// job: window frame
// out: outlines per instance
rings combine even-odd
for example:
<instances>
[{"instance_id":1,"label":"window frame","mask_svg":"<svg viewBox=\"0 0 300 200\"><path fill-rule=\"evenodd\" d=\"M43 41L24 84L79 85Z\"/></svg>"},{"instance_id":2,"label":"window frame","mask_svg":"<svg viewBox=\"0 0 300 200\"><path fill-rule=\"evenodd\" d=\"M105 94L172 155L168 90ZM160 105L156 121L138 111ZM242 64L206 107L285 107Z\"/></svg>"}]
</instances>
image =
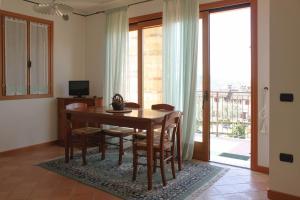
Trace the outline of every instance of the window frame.
<instances>
[{"instance_id":1,"label":"window frame","mask_svg":"<svg viewBox=\"0 0 300 200\"><path fill-rule=\"evenodd\" d=\"M0 33L0 81L1 85L0 90L0 100L8 100L27 99L44 98L48 98L53 97L53 21L38 18L11 12L2 10L0 10L0 24L1 28ZM27 61L31 60L30 59L30 23L32 22L36 23L40 23L48 26L48 94L30 94L30 70L27 70L27 95L22 95L6 96L6 88L5 65L5 26L4 21L5 17L10 17L26 21L27 25Z\"/></svg>"},{"instance_id":2,"label":"window frame","mask_svg":"<svg viewBox=\"0 0 300 200\"><path fill-rule=\"evenodd\" d=\"M129 19L129 32L132 31L137 31L138 39L138 53L137 51L138 59L138 87L138 103L143 107L144 102L143 101L144 94L143 93L143 30L149 28L157 27L161 27L162 25L162 14L163 13L159 12L158 13L154 13L152 14L135 17Z\"/></svg>"}]
</instances>

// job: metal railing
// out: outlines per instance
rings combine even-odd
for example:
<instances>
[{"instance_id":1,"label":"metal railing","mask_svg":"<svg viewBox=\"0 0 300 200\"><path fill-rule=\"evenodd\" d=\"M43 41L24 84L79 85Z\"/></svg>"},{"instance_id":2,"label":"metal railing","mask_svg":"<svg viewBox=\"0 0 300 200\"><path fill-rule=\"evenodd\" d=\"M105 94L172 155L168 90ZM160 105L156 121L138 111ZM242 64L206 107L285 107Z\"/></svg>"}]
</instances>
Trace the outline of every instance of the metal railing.
<instances>
[{"instance_id":1,"label":"metal railing","mask_svg":"<svg viewBox=\"0 0 300 200\"><path fill-rule=\"evenodd\" d=\"M251 95L250 91L245 92L231 91L226 92L222 91L212 91L210 94L210 133L217 136L223 135L236 138L250 138L251 113ZM196 116L197 124L197 133L202 133L203 112L202 109L203 99L203 95L202 91L198 91L196 104L197 108Z\"/></svg>"}]
</instances>

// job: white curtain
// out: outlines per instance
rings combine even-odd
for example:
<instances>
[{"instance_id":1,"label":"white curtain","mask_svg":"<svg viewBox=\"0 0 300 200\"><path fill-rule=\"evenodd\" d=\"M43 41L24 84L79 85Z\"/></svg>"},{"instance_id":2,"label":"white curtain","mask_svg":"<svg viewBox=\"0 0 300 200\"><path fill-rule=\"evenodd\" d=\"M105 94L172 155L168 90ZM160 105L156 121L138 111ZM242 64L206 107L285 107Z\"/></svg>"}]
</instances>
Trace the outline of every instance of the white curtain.
<instances>
[{"instance_id":1,"label":"white curtain","mask_svg":"<svg viewBox=\"0 0 300 200\"><path fill-rule=\"evenodd\" d=\"M163 72L164 102L174 105L177 110L183 111L182 133L183 147L183 158L186 160L191 160L193 155L196 111L196 90L198 45L199 13L199 0L163 0Z\"/></svg>"},{"instance_id":2,"label":"white curtain","mask_svg":"<svg viewBox=\"0 0 300 200\"><path fill-rule=\"evenodd\" d=\"M30 76L30 93L33 94L47 94L48 92L48 25L30 22L30 57L31 61Z\"/></svg>"},{"instance_id":3,"label":"white curtain","mask_svg":"<svg viewBox=\"0 0 300 200\"><path fill-rule=\"evenodd\" d=\"M6 96L21 95L27 95L27 25L26 21L8 17L5 17L5 74Z\"/></svg>"},{"instance_id":4,"label":"white curtain","mask_svg":"<svg viewBox=\"0 0 300 200\"><path fill-rule=\"evenodd\" d=\"M105 76L104 93L103 97L104 99L104 105L108 107L111 102L111 99L115 93L124 94L125 88L126 73L127 69L128 49L129 27L127 10L127 7L115 9L106 12L106 61Z\"/></svg>"}]
</instances>

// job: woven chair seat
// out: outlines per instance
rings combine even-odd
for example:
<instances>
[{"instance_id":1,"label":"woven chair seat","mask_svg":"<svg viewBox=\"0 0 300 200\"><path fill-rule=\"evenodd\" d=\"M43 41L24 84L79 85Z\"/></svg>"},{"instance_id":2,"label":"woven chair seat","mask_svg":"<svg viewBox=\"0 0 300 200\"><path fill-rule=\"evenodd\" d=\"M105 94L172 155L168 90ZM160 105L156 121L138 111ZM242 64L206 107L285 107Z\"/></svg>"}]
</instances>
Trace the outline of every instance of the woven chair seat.
<instances>
[{"instance_id":1,"label":"woven chair seat","mask_svg":"<svg viewBox=\"0 0 300 200\"><path fill-rule=\"evenodd\" d=\"M134 130L133 128L119 127L112 127L114 128L104 129L103 130L104 134L111 135L111 136L126 135L130 135L134 134Z\"/></svg>"},{"instance_id":2,"label":"woven chair seat","mask_svg":"<svg viewBox=\"0 0 300 200\"><path fill-rule=\"evenodd\" d=\"M160 137L154 137L153 142L153 148L156 149L160 149ZM145 139L141 140L137 140L136 142L136 146L138 147L142 147L146 148L147 146L147 140ZM172 142L167 139L165 139L164 142L164 149L170 149L172 146Z\"/></svg>"},{"instance_id":3,"label":"woven chair seat","mask_svg":"<svg viewBox=\"0 0 300 200\"><path fill-rule=\"evenodd\" d=\"M101 132L101 129L100 128L92 127L85 127L83 128L73 129L72 132L74 134L81 135L85 134L83 135L89 135L99 133Z\"/></svg>"}]
</instances>

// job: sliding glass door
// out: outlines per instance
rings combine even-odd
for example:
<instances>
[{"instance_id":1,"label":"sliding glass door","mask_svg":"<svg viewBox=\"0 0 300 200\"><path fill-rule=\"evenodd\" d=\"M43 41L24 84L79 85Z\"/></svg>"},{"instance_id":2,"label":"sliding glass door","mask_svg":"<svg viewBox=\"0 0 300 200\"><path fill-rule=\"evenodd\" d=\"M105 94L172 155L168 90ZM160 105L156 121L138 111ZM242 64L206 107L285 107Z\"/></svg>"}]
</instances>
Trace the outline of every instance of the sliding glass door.
<instances>
[{"instance_id":1,"label":"sliding glass door","mask_svg":"<svg viewBox=\"0 0 300 200\"><path fill-rule=\"evenodd\" d=\"M200 27L199 34L199 48L198 63L197 86L197 114L194 158L207 161L212 161L245 167L250 167L252 107L251 74L251 9L248 4L238 7L201 12L199 22Z\"/></svg>"},{"instance_id":2,"label":"sliding glass door","mask_svg":"<svg viewBox=\"0 0 300 200\"><path fill-rule=\"evenodd\" d=\"M199 45L196 97L196 124L194 158L199 160L220 162L224 159L238 162L246 164L239 166L250 167L250 156L256 155L252 151L257 143L256 139L252 140L257 133L256 120L257 100L256 96L257 88L253 87L257 85L256 75L255 50L252 45L256 43L252 28L256 27L251 18L252 5L250 1L236 5L225 0L223 4L208 4L202 8L199 19ZM160 15L152 14L149 20L142 17L132 20L129 43L130 53L128 76L127 90L128 94L126 100L137 102L145 108L150 108L152 104L163 103L162 78L162 20ZM236 162L231 162L230 164L236 164Z\"/></svg>"},{"instance_id":3,"label":"sliding glass door","mask_svg":"<svg viewBox=\"0 0 300 200\"><path fill-rule=\"evenodd\" d=\"M129 77L126 84L126 89L127 88L125 96L127 101L137 102L145 108L151 108L151 105L158 104L163 102L162 83L162 29L161 22L155 21L151 23L148 22L145 26L141 25L135 27L129 34L129 50L128 77Z\"/></svg>"},{"instance_id":4,"label":"sliding glass door","mask_svg":"<svg viewBox=\"0 0 300 200\"><path fill-rule=\"evenodd\" d=\"M215 12L210 14L210 70L211 104L210 108L211 112L210 121L210 160L213 161L243 167L250 168L251 120L251 18L250 7Z\"/></svg>"},{"instance_id":5,"label":"sliding glass door","mask_svg":"<svg viewBox=\"0 0 300 200\"><path fill-rule=\"evenodd\" d=\"M209 76L208 43L208 12L203 12L200 14L199 25L198 50L198 63L197 76L196 99L196 130L195 137L194 158L197 159L207 161L209 161L209 134L208 136L209 128L209 111L210 113L209 107L210 103L209 98Z\"/></svg>"},{"instance_id":6,"label":"sliding glass door","mask_svg":"<svg viewBox=\"0 0 300 200\"><path fill-rule=\"evenodd\" d=\"M143 69L142 67L143 73L142 81L143 95L143 104L144 108L151 108L151 105L158 104L163 102L162 85L162 30L162 26L147 28L143 30Z\"/></svg>"}]
</instances>

